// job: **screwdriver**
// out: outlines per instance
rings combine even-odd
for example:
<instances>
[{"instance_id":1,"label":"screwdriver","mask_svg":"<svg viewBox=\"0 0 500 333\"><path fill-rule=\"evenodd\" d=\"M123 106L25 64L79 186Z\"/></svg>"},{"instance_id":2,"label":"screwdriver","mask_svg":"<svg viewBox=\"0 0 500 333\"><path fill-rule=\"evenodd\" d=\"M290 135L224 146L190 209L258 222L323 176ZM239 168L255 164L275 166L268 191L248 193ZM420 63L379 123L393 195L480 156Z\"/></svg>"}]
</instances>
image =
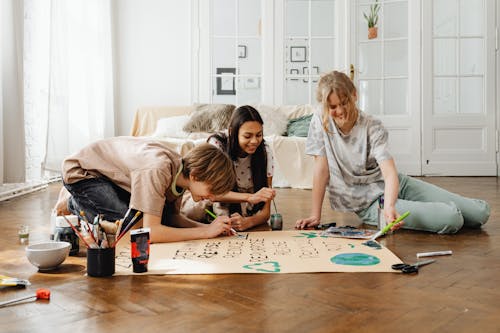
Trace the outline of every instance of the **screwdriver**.
<instances>
[{"instance_id":1,"label":"screwdriver","mask_svg":"<svg viewBox=\"0 0 500 333\"><path fill-rule=\"evenodd\" d=\"M25 296L14 299L8 301L0 302L0 307L2 307L14 303L30 299L35 297L34 301L35 300L42 299L50 300L50 292L48 289L40 288L41 289L37 289L36 294L34 295Z\"/></svg>"}]
</instances>

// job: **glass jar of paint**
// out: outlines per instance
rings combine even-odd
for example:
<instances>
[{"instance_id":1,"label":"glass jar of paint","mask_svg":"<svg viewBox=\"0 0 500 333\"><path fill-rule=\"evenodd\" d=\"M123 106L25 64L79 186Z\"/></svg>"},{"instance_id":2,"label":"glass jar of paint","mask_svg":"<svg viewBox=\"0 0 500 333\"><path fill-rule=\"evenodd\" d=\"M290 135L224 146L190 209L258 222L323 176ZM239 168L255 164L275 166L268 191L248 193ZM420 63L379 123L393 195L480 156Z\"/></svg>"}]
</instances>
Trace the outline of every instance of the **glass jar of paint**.
<instances>
[{"instance_id":1,"label":"glass jar of paint","mask_svg":"<svg viewBox=\"0 0 500 333\"><path fill-rule=\"evenodd\" d=\"M57 216L55 225L54 236L54 241L63 241L67 242L71 244L69 255L74 256L79 253L79 239L78 237L65 219L61 216ZM66 216L66 220L67 218L75 228L78 228L78 217L73 215L74 216Z\"/></svg>"},{"instance_id":2,"label":"glass jar of paint","mask_svg":"<svg viewBox=\"0 0 500 333\"><path fill-rule=\"evenodd\" d=\"M18 231L19 243L24 245L29 243L29 226L27 225L21 225Z\"/></svg>"},{"instance_id":3,"label":"glass jar of paint","mask_svg":"<svg viewBox=\"0 0 500 333\"><path fill-rule=\"evenodd\" d=\"M271 214L270 221L270 225L272 230L282 230L283 222L282 215L278 213L274 213L276 214Z\"/></svg>"}]
</instances>

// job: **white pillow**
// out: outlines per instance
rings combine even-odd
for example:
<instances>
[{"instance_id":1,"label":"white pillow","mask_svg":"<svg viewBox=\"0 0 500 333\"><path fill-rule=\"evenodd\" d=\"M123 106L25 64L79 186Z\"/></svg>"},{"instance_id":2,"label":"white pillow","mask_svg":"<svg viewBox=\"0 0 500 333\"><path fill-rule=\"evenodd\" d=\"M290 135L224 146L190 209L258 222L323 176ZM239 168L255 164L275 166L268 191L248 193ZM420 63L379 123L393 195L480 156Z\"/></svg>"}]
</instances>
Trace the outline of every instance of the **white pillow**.
<instances>
[{"instance_id":1,"label":"white pillow","mask_svg":"<svg viewBox=\"0 0 500 333\"><path fill-rule=\"evenodd\" d=\"M181 115L177 116L162 118L158 120L155 132L151 135L154 137L162 137L181 138L185 138L190 134L182 130L185 124L186 125L190 118L188 115Z\"/></svg>"},{"instance_id":2,"label":"white pillow","mask_svg":"<svg viewBox=\"0 0 500 333\"><path fill-rule=\"evenodd\" d=\"M264 133L264 136L277 135L282 135L287 132L287 127L288 121L287 116L276 108L270 106L262 105L258 105L254 107L258 110L264 123L263 129Z\"/></svg>"}]
</instances>

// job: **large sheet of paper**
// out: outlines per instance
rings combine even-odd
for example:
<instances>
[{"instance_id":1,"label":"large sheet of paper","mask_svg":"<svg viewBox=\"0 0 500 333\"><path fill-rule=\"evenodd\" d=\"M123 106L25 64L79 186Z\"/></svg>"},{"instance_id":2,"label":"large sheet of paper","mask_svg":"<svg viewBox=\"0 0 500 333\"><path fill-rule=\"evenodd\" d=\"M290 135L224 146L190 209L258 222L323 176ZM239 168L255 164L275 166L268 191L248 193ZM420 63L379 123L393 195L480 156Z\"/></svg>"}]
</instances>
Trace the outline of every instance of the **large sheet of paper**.
<instances>
[{"instance_id":1,"label":"large sheet of paper","mask_svg":"<svg viewBox=\"0 0 500 333\"><path fill-rule=\"evenodd\" d=\"M365 245L366 240L327 237L321 235L320 231L309 230L295 231L272 231L241 233L239 236L221 237L213 239L189 241L151 245L148 272L143 274L212 274L235 273L294 273L327 272L397 272L391 269L392 264L401 263L400 259L389 250L382 246L376 248ZM116 260L116 275L124 275L133 274L130 256L130 247L118 249Z\"/></svg>"}]
</instances>

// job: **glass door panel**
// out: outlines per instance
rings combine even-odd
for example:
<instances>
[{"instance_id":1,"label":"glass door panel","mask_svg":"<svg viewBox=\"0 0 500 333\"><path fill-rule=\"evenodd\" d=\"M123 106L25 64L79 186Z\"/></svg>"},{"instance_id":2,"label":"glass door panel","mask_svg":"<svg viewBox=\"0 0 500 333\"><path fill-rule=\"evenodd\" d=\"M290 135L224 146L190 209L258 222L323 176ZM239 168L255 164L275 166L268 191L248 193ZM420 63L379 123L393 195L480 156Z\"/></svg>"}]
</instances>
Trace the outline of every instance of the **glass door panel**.
<instances>
[{"instance_id":1,"label":"glass door panel","mask_svg":"<svg viewBox=\"0 0 500 333\"><path fill-rule=\"evenodd\" d=\"M284 14L283 27L284 25L283 60L284 65L283 74L283 104L315 104L315 90L320 74L333 70L338 56L336 52L337 35L336 16L336 0L283 0Z\"/></svg>"},{"instance_id":2,"label":"glass door panel","mask_svg":"<svg viewBox=\"0 0 500 333\"><path fill-rule=\"evenodd\" d=\"M237 21L236 10L236 5L237 3L233 0L212 0L211 14L212 32L211 30L212 35L219 36L236 36Z\"/></svg>"},{"instance_id":3,"label":"glass door panel","mask_svg":"<svg viewBox=\"0 0 500 333\"><path fill-rule=\"evenodd\" d=\"M309 4L307 0L288 0L285 4L285 38L291 38L301 36L303 37L308 36L309 24L309 14L308 16L309 8Z\"/></svg>"},{"instance_id":4,"label":"glass door panel","mask_svg":"<svg viewBox=\"0 0 500 333\"><path fill-rule=\"evenodd\" d=\"M238 33L240 37L247 36L259 36L261 32L261 10L260 1L250 0L238 0ZM231 2L235 2L234 0Z\"/></svg>"},{"instance_id":5,"label":"glass door panel","mask_svg":"<svg viewBox=\"0 0 500 333\"><path fill-rule=\"evenodd\" d=\"M333 15L335 14L335 1L320 1L316 0L311 2L311 16L313 19L313 23L311 27L311 35L318 37L330 37L336 35L335 29L335 25L336 19Z\"/></svg>"},{"instance_id":6,"label":"glass door panel","mask_svg":"<svg viewBox=\"0 0 500 333\"><path fill-rule=\"evenodd\" d=\"M261 18L261 1L249 0L211 0L211 43L210 47L211 53L211 102L237 104L260 103L262 74Z\"/></svg>"},{"instance_id":7,"label":"glass door panel","mask_svg":"<svg viewBox=\"0 0 500 333\"><path fill-rule=\"evenodd\" d=\"M423 174L468 175L496 175L497 170L495 153L494 90L495 79L493 74L495 63L495 31L494 2L482 0L424 0L423 14L425 19L423 32L424 46L424 70L423 143Z\"/></svg>"},{"instance_id":8,"label":"glass door panel","mask_svg":"<svg viewBox=\"0 0 500 333\"><path fill-rule=\"evenodd\" d=\"M389 133L389 143L399 171L413 175L419 175L421 171L420 148L420 134L418 72L411 69L419 66L419 58L414 53L410 63L410 49L419 49L419 41L418 36L411 25L419 21L418 12L418 3L400 0L385 1L381 0L360 0L351 3L351 36L351 55L355 70L355 83L358 88L358 107L366 113L371 114L382 120Z\"/></svg>"}]
</instances>

